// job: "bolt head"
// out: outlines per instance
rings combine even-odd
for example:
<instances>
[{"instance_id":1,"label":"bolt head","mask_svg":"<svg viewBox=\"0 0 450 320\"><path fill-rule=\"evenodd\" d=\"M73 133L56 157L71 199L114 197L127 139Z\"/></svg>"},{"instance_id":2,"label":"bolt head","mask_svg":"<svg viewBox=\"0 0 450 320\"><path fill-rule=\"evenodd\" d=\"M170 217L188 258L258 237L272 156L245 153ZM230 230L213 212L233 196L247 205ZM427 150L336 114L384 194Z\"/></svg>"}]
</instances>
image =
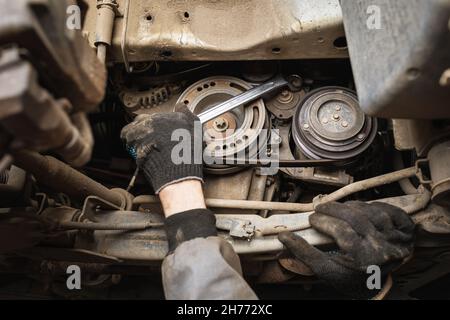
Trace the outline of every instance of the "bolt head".
<instances>
[{"instance_id":1,"label":"bolt head","mask_svg":"<svg viewBox=\"0 0 450 320\"><path fill-rule=\"evenodd\" d=\"M360 134L358 134L357 139L361 141L365 139L366 137L366 135L362 133Z\"/></svg>"}]
</instances>

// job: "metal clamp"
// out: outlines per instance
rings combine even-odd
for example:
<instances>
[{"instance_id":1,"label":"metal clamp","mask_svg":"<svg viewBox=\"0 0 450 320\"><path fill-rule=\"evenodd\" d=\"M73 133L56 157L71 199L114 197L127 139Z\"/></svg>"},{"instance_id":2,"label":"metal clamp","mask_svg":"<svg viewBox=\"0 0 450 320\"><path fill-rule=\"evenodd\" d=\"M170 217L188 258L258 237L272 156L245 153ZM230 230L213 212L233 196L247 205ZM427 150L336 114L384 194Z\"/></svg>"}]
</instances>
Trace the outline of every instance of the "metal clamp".
<instances>
[{"instance_id":1,"label":"metal clamp","mask_svg":"<svg viewBox=\"0 0 450 320\"><path fill-rule=\"evenodd\" d=\"M93 222L97 222L97 220L95 216L98 209L111 210L116 210L121 212L122 208L112 203L102 199L96 196L90 196L85 199L84 203L80 217L80 221L84 218L88 220Z\"/></svg>"},{"instance_id":2,"label":"metal clamp","mask_svg":"<svg viewBox=\"0 0 450 320\"><path fill-rule=\"evenodd\" d=\"M427 159L419 159L421 160L417 160L415 164L416 170L416 175L419 180L420 184L425 186L430 187L432 184L433 183L431 179L425 178L425 176L423 173L423 169L421 168L425 167L429 168L429 160Z\"/></svg>"}]
</instances>

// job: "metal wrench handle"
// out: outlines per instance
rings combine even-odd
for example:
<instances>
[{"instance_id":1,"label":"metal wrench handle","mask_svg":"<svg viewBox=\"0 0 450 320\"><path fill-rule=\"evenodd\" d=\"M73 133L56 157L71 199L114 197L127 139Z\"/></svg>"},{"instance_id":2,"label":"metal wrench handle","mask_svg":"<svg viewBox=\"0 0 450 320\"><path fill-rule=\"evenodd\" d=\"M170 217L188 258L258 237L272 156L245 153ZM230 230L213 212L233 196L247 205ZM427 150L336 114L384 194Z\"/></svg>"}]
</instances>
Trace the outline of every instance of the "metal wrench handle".
<instances>
[{"instance_id":1,"label":"metal wrench handle","mask_svg":"<svg viewBox=\"0 0 450 320\"><path fill-rule=\"evenodd\" d=\"M285 86L289 86L289 82L280 75L272 80L265 83L249 90L224 102L217 105L205 111L198 116L202 125L213 119L242 105L247 104L255 100L260 98L266 94L270 93Z\"/></svg>"}]
</instances>

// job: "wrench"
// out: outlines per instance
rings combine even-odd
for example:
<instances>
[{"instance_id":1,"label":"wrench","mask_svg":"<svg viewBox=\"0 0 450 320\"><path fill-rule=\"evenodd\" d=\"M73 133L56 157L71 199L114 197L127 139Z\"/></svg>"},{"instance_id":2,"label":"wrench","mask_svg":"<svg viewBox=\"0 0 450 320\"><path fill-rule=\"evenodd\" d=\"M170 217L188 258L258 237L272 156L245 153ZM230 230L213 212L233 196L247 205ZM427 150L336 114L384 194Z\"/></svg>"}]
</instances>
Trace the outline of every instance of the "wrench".
<instances>
[{"instance_id":1,"label":"wrench","mask_svg":"<svg viewBox=\"0 0 450 320\"><path fill-rule=\"evenodd\" d=\"M248 104L249 103L281 88L287 86L294 92L301 90L303 83L303 81L301 77L297 75L291 75L286 78L282 76L278 76L272 80L260 85L232 98L209 109L203 112L198 116L202 125L213 119L242 105Z\"/></svg>"}]
</instances>

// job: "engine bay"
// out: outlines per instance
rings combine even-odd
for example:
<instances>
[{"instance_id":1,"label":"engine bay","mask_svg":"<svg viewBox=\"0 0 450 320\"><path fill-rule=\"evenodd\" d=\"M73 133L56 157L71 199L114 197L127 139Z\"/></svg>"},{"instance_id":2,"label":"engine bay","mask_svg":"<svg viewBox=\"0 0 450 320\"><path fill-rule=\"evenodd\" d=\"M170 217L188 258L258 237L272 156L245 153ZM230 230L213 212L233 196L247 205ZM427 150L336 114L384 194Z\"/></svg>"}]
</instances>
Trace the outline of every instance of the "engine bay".
<instances>
[{"instance_id":1,"label":"engine bay","mask_svg":"<svg viewBox=\"0 0 450 320\"><path fill-rule=\"evenodd\" d=\"M438 268L449 263L449 141L450 124L447 118L434 119L385 117L361 107L338 1L288 1L282 6L276 6L270 1L170 1L88 1L82 11L85 18L83 29L69 35L48 26L48 16L66 11L66 5L28 5L26 0L6 5L10 11L31 14L33 23L22 17L23 26L36 33L7 32L8 20L0 24L0 53L0 108L2 151L0 185L1 229L5 230L0 247L0 273L5 274L32 274L31 278L50 286L51 295L77 297L64 289L64 277L67 267L74 264L82 265L86 275L82 285L93 290L111 288L128 276L158 276L161 263L168 251L163 212L158 198L120 137L121 130L139 116L173 112L177 106L184 106L202 119L203 139L204 193L206 204L215 213L220 237L230 243L241 258L245 277L253 284L320 285L309 268L291 257L276 237L283 231L292 231L314 246L330 252L337 249L333 240L311 228L308 218L319 204L334 201L384 202L399 207L411 216L419 230L415 256L397 273L394 291L398 298L410 298L413 292L447 274ZM214 107L234 102L238 105L215 116L206 116ZM26 236L16 233L17 224L28 226ZM47 38L41 30L52 30Z\"/></svg>"}]
</instances>

